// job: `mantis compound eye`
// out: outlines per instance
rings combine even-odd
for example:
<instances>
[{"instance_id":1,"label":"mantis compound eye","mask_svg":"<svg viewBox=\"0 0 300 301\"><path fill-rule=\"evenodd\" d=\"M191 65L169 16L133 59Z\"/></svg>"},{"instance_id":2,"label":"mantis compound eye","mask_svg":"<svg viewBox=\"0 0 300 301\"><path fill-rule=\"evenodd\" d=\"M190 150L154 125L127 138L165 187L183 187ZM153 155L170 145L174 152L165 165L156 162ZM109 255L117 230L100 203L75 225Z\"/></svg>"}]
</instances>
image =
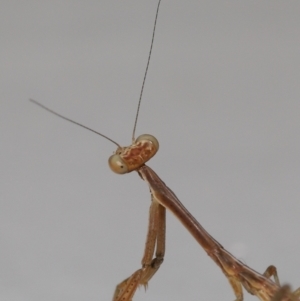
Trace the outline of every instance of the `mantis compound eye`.
<instances>
[{"instance_id":1,"label":"mantis compound eye","mask_svg":"<svg viewBox=\"0 0 300 301\"><path fill-rule=\"evenodd\" d=\"M154 154L152 156L158 151L159 147L159 143L157 139L153 136L149 134L142 134L144 135L140 135L135 141L135 143L137 143L143 141L147 141L151 142L154 146L155 150Z\"/></svg>"},{"instance_id":2,"label":"mantis compound eye","mask_svg":"<svg viewBox=\"0 0 300 301\"><path fill-rule=\"evenodd\" d=\"M108 159L109 165L112 171L118 174L124 174L128 172L128 168L126 164L123 160L120 155L116 154L110 156L109 161Z\"/></svg>"}]
</instances>

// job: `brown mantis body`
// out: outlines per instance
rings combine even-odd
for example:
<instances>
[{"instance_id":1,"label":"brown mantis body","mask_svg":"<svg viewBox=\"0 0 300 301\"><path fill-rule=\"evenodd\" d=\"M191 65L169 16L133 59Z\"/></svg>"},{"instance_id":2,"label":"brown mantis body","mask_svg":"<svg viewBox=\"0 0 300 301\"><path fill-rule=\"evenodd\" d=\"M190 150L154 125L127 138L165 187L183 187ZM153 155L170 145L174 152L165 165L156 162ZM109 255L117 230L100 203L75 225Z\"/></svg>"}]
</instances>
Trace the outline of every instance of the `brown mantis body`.
<instances>
[{"instance_id":1,"label":"brown mantis body","mask_svg":"<svg viewBox=\"0 0 300 301\"><path fill-rule=\"evenodd\" d=\"M269 266L263 274L258 273L240 261L231 254L204 229L201 225L183 205L172 191L164 183L153 170L144 163L154 155L158 148L158 143L156 139L149 135L141 135L131 146L117 149L116 154L109 159L110 166L112 170L118 173L124 173L136 170L143 180L147 182L150 189L152 201L150 209L149 225L144 255L142 261L142 268L138 270L118 285L115 292L113 301L130 301L139 285L147 286L148 282L158 269L163 261L165 246L165 209L171 211L180 221L213 260L221 269L227 278L234 291L237 301L243 301L243 295L242 286L251 294L255 295L262 301L270 301L280 288L281 289L275 266ZM294 293L287 295L286 290L284 292L283 299L287 299L291 298L300 299L300 287ZM275 281L269 278L273 276ZM155 257L153 257L155 250Z\"/></svg>"}]
</instances>

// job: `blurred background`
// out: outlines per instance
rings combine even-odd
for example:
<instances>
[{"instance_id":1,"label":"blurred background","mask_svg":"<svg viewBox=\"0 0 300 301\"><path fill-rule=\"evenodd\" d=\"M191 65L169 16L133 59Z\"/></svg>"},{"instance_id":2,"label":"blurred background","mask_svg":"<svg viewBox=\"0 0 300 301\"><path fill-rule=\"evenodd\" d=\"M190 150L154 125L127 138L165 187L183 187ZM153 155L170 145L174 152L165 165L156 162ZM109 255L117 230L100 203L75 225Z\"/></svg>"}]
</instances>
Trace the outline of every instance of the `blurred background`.
<instances>
[{"instance_id":1,"label":"blurred background","mask_svg":"<svg viewBox=\"0 0 300 301\"><path fill-rule=\"evenodd\" d=\"M0 117L0 300L13 301L111 300L115 285L139 268L144 246L150 201L149 189L135 172L122 177L110 171L106 160L116 148L113 144L87 131L50 114L28 101L32 98L68 117L105 134L124 146L130 144L135 114L149 50L157 2L152 0L48 1L2 1L0 5L0 74L1 78ZM300 1L196 1L162 0L157 26L156 37L137 128L137 134L152 133L160 142L160 150L149 164L207 230L227 249L249 266L262 273L270 263L277 266L281 282L291 284L295 290L300 284L299 234L300 196L300 74ZM220 270L175 218L167 214L167 249L164 263L150 283L146 295L143 288L138 291L134 300L234 300L234 293ZM245 300L255 300L249 294L245 293Z\"/></svg>"}]
</instances>

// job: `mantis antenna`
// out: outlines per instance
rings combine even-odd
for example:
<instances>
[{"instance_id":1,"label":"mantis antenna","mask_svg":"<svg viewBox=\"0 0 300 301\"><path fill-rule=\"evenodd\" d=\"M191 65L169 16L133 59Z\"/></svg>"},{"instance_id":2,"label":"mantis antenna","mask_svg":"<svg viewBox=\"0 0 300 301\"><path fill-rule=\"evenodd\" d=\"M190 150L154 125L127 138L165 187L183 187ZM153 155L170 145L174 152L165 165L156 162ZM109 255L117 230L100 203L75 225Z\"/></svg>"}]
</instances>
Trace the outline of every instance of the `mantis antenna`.
<instances>
[{"instance_id":1,"label":"mantis antenna","mask_svg":"<svg viewBox=\"0 0 300 301\"><path fill-rule=\"evenodd\" d=\"M44 109L49 112L63 119L75 124L84 128L101 136L115 144L119 147L121 147L118 143L106 136L105 135L98 132L81 124L70 119L54 111L43 105L35 100L31 99L28 100L30 101Z\"/></svg>"},{"instance_id":2,"label":"mantis antenna","mask_svg":"<svg viewBox=\"0 0 300 301\"><path fill-rule=\"evenodd\" d=\"M143 91L147 74L151 56L154 41L156 25L158 17L159 8L161 0L159 0L157 7L157 8L154 25L152 36L151 44L147 63L143 81L139 99L134 125L132 137L132 142L136 141L135 140L135 132L137 124L138 117L141 103Z\"/></svg>"},{"instance_id":3,"label":"mantis antenna","mask_svg":"<svg viewBox=\"0 0 300 301\"><path fill-rule=\"evenodd\" d=\"M156 13L153 31L152 36L151 44L147 63L141 90L137 109L134 125L134 126L132 138L133 143L135 140L134 135L135 137L135 132L138 118L143 91L147 74L151 56L153 45L154 39L157 20L158 16L159 8L161 0L159 0ZM86 129L97 134L110 141L119 147L121 147L119 144L105 135L98 132L81 124L70 119L54 111L43 105L37 101L32 99L28 99L30 101L44 109L49 112L61 118Z\"/></svg>"}]
</instances>

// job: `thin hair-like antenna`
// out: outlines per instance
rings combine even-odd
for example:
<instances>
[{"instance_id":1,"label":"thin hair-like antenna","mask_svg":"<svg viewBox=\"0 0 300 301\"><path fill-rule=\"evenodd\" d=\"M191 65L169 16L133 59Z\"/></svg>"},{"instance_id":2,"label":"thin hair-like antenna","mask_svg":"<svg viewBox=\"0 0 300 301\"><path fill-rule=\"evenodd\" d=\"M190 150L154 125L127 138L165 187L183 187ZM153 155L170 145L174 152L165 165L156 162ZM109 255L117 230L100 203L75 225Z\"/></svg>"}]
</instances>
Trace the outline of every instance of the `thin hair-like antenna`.
<instances>
[{"instance_id":1,"label":"thin hair-like antenna","mask_svg":"<svg viewBox=\"0 0 300 301\"><path fill-rule=\"evenodd\" d=\"M88 130L101 136L115 144L119 147L121 147L118 143L106 136L92 129L87 127L64 116L50 109L38 102L32 99L29 99L29 101L30 101L44 109L49 112L63 119L75 124L84 128Z\"/></svg>"},{"instance_id":2,"label":"thin hair-like antenna","mask_svg":"<svg viewBox=\"0 0 300 301\"><path fill-rule=\"evenodd\" d=\"M157 8L154 25L152 36L152 39L147 63L143 81L139 99L134 125L132 137L132 142L134 142L135 138L135 134L137 123L139 113L142 97L144 87L147 74L151 56L153 45L155 34L156 25L158 17L159 8L161 0L159 0L157 7Z\"/></svg>"}]
</instances>

